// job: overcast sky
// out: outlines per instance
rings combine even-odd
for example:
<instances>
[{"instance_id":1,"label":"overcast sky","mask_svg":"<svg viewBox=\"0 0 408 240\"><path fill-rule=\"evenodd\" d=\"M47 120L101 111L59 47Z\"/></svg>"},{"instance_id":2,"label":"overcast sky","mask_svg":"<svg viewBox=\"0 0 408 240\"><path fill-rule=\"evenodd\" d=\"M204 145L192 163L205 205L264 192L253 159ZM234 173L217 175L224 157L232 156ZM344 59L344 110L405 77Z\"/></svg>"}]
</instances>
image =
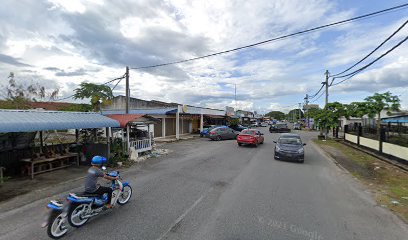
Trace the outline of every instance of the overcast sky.
<instances>
[{"instance_id":1,"label":"overcast sky","mask_svg":"<svg viewBox=\"0 0 408 240\"><path fill-rule=\"evenodd\" d=\"M101 83L123 75L126 66L135 67L191 58L245 45L301 30L383 9L405 3L405 1L306 0L216 0L196 1L174 0L68 0L37 0L2 0L0 11L0 70L2 90L6 86L8 74L13 71L18 82L38 82L50 88L60 87L61 98L73 94L73 90L82 81ZM182 64L151 69L130 71L131 96L149 100L157 100L218 108L229 106L261 112L272 110L287 110L304 99L306 93L314 94L319 88L327 68L333 75L353 64L373 49L407 20L408 8L402 10L359 21L229 54ZM329 100L342 102L361 101L366 96L379 92L389 91L401 97L403 108L408 109L408 42L363 72L343 84L330 88ZM386 51L408 34L408 25L375 54L372 59ZM114 91L114 95L124 94L124 80ZM312 103L324 104L324 96ZM237 104L234 100L235 83L237 87Z\"/></svg>"}]
</instances>

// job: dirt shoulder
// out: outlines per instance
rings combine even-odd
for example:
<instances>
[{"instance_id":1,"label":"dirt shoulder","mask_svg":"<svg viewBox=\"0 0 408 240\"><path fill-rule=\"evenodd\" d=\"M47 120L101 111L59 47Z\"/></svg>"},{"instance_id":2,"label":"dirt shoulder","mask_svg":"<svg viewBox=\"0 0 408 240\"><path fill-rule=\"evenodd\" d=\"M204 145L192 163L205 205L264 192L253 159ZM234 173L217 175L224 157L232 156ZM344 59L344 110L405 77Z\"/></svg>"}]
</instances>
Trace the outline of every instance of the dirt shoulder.
<instances>
[{"instance_id":1,"label":"dirt shoulder","mask_svg":"<svg viewBox=\"0 0 408 240\"><path fill-rule=\"evenodd\" d=\"M333 140L322 141L317 139L313 141L340 165L347 170L354 176L360 180L373 192L378 204L389 209L399 215L408 224L408 172L401 169L368 154Z\"/></svg>"}]
</instances>

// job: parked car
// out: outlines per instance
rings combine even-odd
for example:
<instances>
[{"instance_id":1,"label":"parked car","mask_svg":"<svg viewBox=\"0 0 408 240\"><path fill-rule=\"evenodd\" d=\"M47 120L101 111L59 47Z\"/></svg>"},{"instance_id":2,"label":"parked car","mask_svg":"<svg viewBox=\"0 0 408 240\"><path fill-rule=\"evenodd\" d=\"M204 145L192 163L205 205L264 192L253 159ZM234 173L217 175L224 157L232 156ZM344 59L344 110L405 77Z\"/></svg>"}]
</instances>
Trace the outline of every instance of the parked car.
<instances>
[{"instance_id":1,"label":"parked car","mask_svg":"<svg viewBox=\"0 0 408 240\"><path fill-rule=\"evenodd\" d=\"M294 123L293 128L295 130L301 130L301 124L299 123Z\"/></svg>"},{"instance_id":2,"label":"parked car","mask_svg":"<svg viewBox=\"0 0 408 240\"><path fill-rule=\"evenodd\" d=\"M258 127L261 125L257 122L251 122L251 126L254 127Z\"/></svg>"},{"instance_id":3,"label":"parked car","mask_svg":"<svg viewBox=\"0 0 408 240\"><path fill-rule=\"evenodd\" d=\"M289 126L285 123L276 123L278 124L273 124L275 125L270 126L269 131L271 133L287 133L291 131L288 127Z\"/></svg>"},{"instance_id":4,"label":"parked car","mask_svg":"<svg viewBox=\"0 0 408 240\"><path fill-rule=\"evenodd\" d=\"M203 131L200 132L200 137L207 137L209 136L209 132L213 129L219 127L226 127L228 126L218 125L205 125L207 126L203 126Z\"/></svg>"},{"instance_id":5,"label":"parked car","mask_svg":"<svg viewBox=\"0 0 408 240\"><path fill-rule=\"evenodd\" d=\"M300 136L297 134L282 134L277 141L273 142L276 143L275 148L274 158L276 159L285 160L293 160L302 163L304 162L304 147L306 144L302 142Z\"/></svg>"},{"instance_id":6,"label":"parked car","mask_svg":"<svg viewBox=\"0 0 408 240\"><path fill-rule=\"evenodd\" d=\"M232 129L228 127L219 127L212 129L209 133L209 137L211 140L215 140L220 141L218 140L232 139L236 139L238 133Z\"/></svg>"},{"instance_id":7,"label":"parked car","mask_svg":"<svg viewBox=\"0 0 408 240\"><path fill-rule=\"evenodd\" d=\"M248 128L241 125L234 125L236 126L231 126L229 127L236 131L241 132L243 130L248 129Z\"/></svg>"},{"instance_id":8,"label":"parked car","mask_svg":"<svg viewBox=\"0 0 408 240\"><path fill-rule=\"evenodd\" d=\"M237 136L237 140L238 146L240 146L244 144L254 145L256 147L260 144L264 144L264 140L263 133L262 134L259 130L253 129L246 129L248 130L244 130Z\"/></svg>"},{"instance_id":9,"label":"parked car","mask_svg":"<svg viewBox=\"0 0 408 240\"><path fill-rule=\"evenodd\" d=\"M268 123L266 122L262 122L261 124L260 122L260 127L268 127Z\"/></svg>"}]
</instances>

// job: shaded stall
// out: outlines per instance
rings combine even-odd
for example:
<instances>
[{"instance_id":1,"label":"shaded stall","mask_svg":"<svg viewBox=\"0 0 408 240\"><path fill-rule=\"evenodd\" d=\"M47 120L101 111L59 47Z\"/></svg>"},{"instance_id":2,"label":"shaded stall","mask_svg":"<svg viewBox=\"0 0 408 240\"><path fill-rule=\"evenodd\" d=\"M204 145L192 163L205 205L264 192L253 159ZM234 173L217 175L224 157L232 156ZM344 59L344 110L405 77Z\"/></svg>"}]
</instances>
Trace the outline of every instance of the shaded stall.
<instances>
[{"instance_id":1,"label":"shaded stall","mask_svg":"<svg viewBox=\"0 0 408 240\"><path fill-rule=\"evenodd\" d=\"M112 114L106 116L117 121L120 123L121 133L120 135L124 143L126 143L126 149L128 152L130 148L134 148L137 153L148 151L152 149L153 141L153 135L151 131L151 125L161 123L160 120L151 116L143 114Z\"/></svg>"},{"instance_id":2,"label":"shaded stall","mask_svg":"<svg viewBox=\"0 0 408 240\"><path fill-rule=\"evenodd\" d=\"M81 112L40 111L26 110L0 110L0 130L1 136L0 149L1 167L4 167L5 160L17 160L21 165L25 165L29 174L32 178L37 174L69 166L73 163L79 165L79 156L78 151L71 152L68 146L60 146L56 147L50 146L45 146L43 140L43 132L53 130L62 130L75 129L75 142L78 146L79 138L79 129L91 129L117 127L119 126L119 122L97 113ZM40 143L38 149L32 144L37 131L39 135ZM12 157L13 153L18 157ZM16 166L14 163L9 165ZM29 151L23 151L25 149Z\"/></svg>"}]
</instances>

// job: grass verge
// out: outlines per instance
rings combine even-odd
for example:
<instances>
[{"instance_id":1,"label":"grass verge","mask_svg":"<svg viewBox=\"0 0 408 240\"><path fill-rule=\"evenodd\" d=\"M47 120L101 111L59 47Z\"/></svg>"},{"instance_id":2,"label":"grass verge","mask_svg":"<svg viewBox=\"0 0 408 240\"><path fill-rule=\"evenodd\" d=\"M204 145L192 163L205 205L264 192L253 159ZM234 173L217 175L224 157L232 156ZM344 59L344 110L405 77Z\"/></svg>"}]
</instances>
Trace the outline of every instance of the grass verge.
<instances>
[{"instance_id":1,"label":"grass verge","mask_svg":"<svg viewBox=\"0 0 408 240\"><path fill-rule=\"evenodd\" d=\"M353 148L332 140L323 141L319 140L314 140L314 142L346 169L354 176L363 182L375 195L378 204L389 209L399 215L408 224L408 173L388 163L382 161L372 156Z\"/></svg>"}]
</instances>

